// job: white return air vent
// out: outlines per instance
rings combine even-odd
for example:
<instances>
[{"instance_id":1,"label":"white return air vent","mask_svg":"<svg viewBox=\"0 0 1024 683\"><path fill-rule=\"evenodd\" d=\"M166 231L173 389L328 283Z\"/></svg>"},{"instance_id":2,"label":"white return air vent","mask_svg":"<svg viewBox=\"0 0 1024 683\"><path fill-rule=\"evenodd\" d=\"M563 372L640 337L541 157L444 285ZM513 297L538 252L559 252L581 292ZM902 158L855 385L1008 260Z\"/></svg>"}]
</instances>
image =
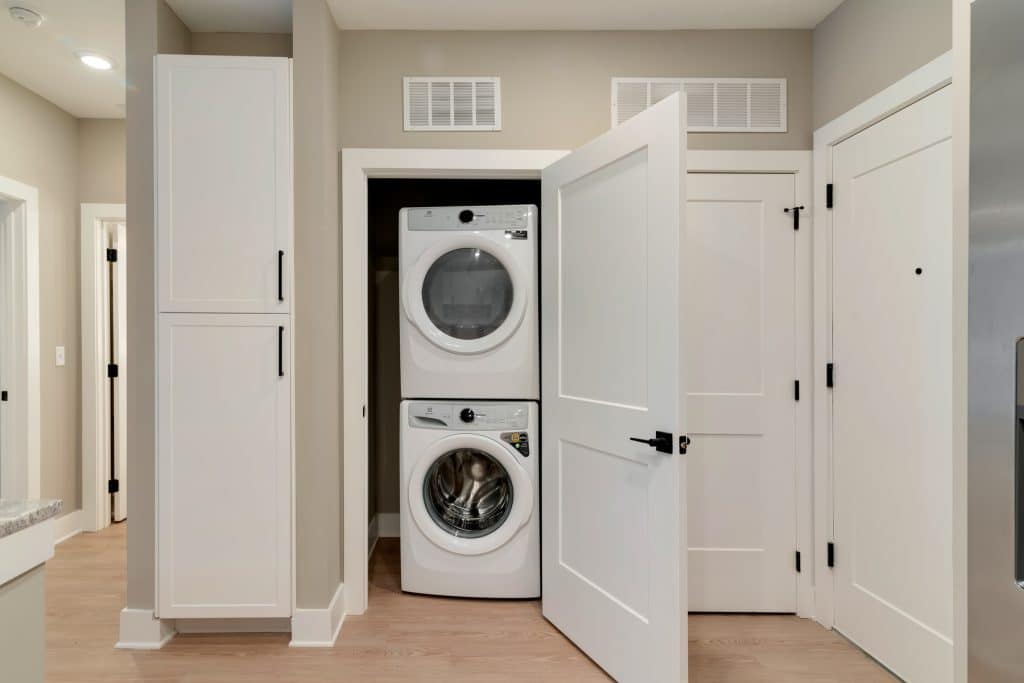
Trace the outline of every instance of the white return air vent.
<instances>
[{"instance_id":1,"label":"white return air vent","mask_svg":"<svg viewBox=\"0 0 1024 683\"><path fill-rule=\"evenodd\" d=\"M404 130L409 131L496 131L501 130L500 78L494 77L404 77Z\"/></svg>"},{"instance_id":2,"label":"white return air vent","mask_svg":"<svg viewBox=\"0 0 1024 683\"><path fill-rule=\"evenodd\" d=\"M687 126L689 132L787 132L787 79L742 78L612 78L612 127L616 126L659 101L683 89L687 95Z\"/></svg>"}]
</instances>

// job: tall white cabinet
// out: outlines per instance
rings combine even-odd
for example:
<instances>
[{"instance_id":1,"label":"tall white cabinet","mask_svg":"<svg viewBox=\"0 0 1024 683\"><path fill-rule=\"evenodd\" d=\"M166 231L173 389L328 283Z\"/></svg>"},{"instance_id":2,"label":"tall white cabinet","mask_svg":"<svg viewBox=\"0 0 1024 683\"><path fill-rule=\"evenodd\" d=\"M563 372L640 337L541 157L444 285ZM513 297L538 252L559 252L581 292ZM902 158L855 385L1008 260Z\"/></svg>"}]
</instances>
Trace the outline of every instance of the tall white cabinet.
<instances>
[{"instance_id":1,"label":"tall white cabinet","mask_svg":"<svg viewBox=\"0 0 1024 683\"><path fill-rule=\"evenodd\" d=\"M292 301L292 167L290 59L278 58L160 55L155 62L157 361L157 492L158 616L162 618L203 618L288 617L292 610Z\"/></svg>"}]
</instances>

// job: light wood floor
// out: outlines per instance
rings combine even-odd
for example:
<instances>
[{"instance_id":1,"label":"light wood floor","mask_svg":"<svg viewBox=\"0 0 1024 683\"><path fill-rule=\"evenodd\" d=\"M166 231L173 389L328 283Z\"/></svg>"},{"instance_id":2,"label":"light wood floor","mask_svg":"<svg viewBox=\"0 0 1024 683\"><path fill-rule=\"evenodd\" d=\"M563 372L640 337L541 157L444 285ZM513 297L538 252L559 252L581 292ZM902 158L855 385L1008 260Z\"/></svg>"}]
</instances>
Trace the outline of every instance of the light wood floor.
<instances>
[{"instance_id":1,"label":"light wood floor","mask_svg":"<svg viewBox=\"0 0 1024 683\"><path fill-rule=\"evenodd\" d=\"M97 534L82 534L60 545L47 568L47 681L54 683L118 683L128 681L171 683L288 683L433 680L486 682L507 681L608 681L601 671L542 618L538 601L485 601L442 599L403 594L400 590L397 540L382 540L371 560L369 610L363 617L346 617L338 643L333 649L290 649L287 634L179 635L160 652L133 652L112 649L118 635L118 612L124 606L125 524ZM896 680L839 636L796 617L703 615L690 617L690 678L695 683L868 683Z\"/></svg>"}]
</instances>

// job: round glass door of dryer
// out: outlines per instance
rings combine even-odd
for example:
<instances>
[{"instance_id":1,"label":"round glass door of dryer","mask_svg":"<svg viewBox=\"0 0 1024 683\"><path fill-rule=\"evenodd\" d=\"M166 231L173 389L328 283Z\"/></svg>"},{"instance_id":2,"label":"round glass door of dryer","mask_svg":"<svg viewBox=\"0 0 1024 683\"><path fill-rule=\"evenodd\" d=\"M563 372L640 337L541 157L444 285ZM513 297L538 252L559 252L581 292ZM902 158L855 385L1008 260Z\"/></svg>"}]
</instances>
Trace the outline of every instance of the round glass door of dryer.
<instances>
[{"instance_id":1,"label":"round glass door of dryer","mask_svg":"<svg viewBox=\"0 0 1024 683\"><path fill-rule=\"evenodd\" d=\"M423 498L426 509L432 520L445 532L455 537L473 539L484 537L498 530L507 520L513 508L515 495L513 481L507 469L495 458L486 452L473 448L459 448L447 452L435 459L427 471L423 481Z\"/></svg>"},{"instance_id":2,"label":"round glass door of dryer","mask_svg":"<svg viewBox=\"0 0 1024 683\"><path fill-rule=\"evenodd\" d=\"M484 249L468 247L448 251L435 260L424 276L421 292L423 308L432 325L445 335L458 340L478 340L492 334L504 323L512 309L515 294L512 278L509 272L500 260Z\"/></svg>"}]
</instances>

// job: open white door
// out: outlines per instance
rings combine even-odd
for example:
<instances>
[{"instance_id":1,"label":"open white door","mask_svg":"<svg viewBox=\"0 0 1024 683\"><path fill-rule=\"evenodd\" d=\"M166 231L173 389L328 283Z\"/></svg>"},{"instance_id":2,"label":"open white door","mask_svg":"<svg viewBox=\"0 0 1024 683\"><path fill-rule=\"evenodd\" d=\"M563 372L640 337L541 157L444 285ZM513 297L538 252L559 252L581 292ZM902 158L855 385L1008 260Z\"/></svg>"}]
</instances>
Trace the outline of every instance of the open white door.
<instances>
[{"instance_id":1,"label":"open white door","mask_svg":"<svg viewBox=\"0 0 1024 683\"><path fill-rule=\"evenodd\" d=\"M681 240L685 207L685 133L680 94L660 102L545 169L542 176L542 398L543 614L617 681L682 681L687 679L685 469L680 440L685 431L680 333ZM651 439L651 446L630 438Z\"/></svg>"}]
</instances>

